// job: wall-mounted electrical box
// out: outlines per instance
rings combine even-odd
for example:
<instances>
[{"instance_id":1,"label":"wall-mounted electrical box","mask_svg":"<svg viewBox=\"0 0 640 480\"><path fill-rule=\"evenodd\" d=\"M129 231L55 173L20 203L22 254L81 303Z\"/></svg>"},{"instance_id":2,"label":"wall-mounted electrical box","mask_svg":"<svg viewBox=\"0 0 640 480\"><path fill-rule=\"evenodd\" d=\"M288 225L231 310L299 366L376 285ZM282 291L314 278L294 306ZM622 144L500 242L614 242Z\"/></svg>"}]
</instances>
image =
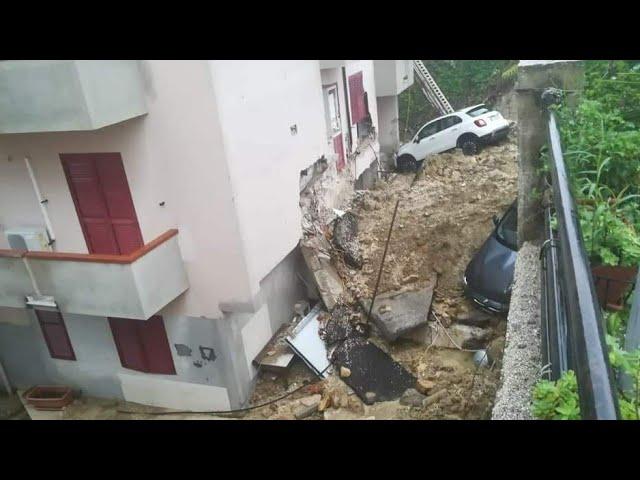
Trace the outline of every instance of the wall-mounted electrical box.
<instances>
[{"instance_id":1,"label":"wall-mounted electrical box","mask_svg":"<svg viewBox=\"0 0 640 480\"><path fill-rule=\"evenodd\" d=\"M23 227L21 228L6 229L4 233L11 249L21 250L42 251L50 251L51 249L46 231L44 228L32 227Z\"/></svg>"}]
</instances>

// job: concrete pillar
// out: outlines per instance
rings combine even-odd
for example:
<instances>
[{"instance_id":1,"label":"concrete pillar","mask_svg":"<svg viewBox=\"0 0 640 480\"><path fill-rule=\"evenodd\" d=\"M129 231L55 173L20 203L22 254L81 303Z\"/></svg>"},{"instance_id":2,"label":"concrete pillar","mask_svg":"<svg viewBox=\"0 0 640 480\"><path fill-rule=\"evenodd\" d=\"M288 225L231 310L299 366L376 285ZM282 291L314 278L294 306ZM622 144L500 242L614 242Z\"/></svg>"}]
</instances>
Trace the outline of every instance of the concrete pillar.
<instances>
[{"instance_id":1,"label":"concrete pillar","mask_svg":"<svg viewBox=\"0 0 640 480\"><path fill-rule=\"evenodd\" d=\"M543 238L543 212L541 206L542 178L539 172L542 166L539 156L541 147L547 142L547 123L544 108L539 100L543 90L552 86L565 91L565 100L569 106L577 106L577 95L584 85L584 68L581 61L567 60L521 60L518 67L518 77L515 89L517 93L516 104L518 119L518 165L519 169L518 182L518 242L520 246L526 241L535 241Z\"/></svg>"},{"instance_id":2,"label":"concrete pillar","mask_svg":"<svg viewBox=\"0 0 640 480\"><path fill-rule=\"evenodd\" d=\"M390 154L399 147L399 122L398 99L397 95L377 97L378 129L378 138L380 145L380 150L385 153Z\"/></svg>"}]
</instances>

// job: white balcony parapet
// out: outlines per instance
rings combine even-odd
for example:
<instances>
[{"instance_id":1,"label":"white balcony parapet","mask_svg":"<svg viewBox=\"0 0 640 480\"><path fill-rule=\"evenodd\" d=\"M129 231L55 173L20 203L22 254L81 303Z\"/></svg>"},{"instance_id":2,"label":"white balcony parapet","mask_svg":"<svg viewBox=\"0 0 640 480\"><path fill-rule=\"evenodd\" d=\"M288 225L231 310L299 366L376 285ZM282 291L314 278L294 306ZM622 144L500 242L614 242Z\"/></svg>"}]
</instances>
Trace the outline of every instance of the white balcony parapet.
<instances>
[{"instance_id":1,"label":"white balcony parapet","mask_svg":"<svg viewBox=\"0 0 640 480\"><path fill-rule=\"evenodd\" d=\"M0 63L0 134L42 132L93 130L124 121L147 113L143 81L138 62L132 60L6 60Z\"/></svg>"},{"instance_id":2,"label":"white balcony parapet","mask_svg":"<svg viewBox=\"0 0 640 480\"><path fill-rule=\"evenodd\" d=\"M344 60L319 60L320 68L321 69L325 69L338 68L344 66L346 61Z\"/></svg>"},{"instance_id":3,"label":"white balcony parapet","mask_svg":"<svg viewBox=\"0 0 640 480\"><path fill-rule=\"evenodd\" d=\"M61 312L66 313L147 320L188 289L188 281L177 239L178 230L170 230L129 255L105 255L25 251L0 251L0 306L25 307L25 298L34 293L27 269L22 260L27 261L39 290L45 295L52 297Z\"/></svg>"},{"instance_id":4,"label":"white balcony parapet","mask_svg":"<svg viewBox=\"0 0 640 480\"><path fill-rule=\"evenodd\" d=\"M399 95L403 91L409 87L414 83L414 73L412 64L413 60L374 60L374 75L376 90L376 94L378 97Z\"/></svg>"}]
</instances>

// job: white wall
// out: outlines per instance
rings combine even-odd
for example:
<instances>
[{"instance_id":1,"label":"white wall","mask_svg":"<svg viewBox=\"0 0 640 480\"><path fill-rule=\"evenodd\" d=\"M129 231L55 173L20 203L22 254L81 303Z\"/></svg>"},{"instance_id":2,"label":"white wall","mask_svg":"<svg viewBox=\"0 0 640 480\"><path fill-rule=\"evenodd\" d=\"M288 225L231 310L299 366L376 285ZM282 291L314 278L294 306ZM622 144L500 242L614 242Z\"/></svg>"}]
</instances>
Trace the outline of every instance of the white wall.
<instances>
[{"instance_id":1,"label":"white wall","mask_svg":"<svg viewBox=\"0 0 640 480\"><path fill-rule=\"evenodd\" d=\"M399 121L398 100L398 96L377 97L377 102L379 122L379 141L382 152L391 153L399 147Z\"/></svg>"},{"instance_id":2,"label":"white wall","mask_svg":"<svg viewBox=\"0 0 640 480\"><path fill-rule=\"evenodd\" d=\"M194 401L204 401L203 395L208 395L209 401L208 408L228 409L230 400L238 407L239 400L229 372L234 359L229 356L229 345L244 357L243 344L237 343L220 328L224 321L208 321L200 319L174 315L174 309L167 309L162 312L170 350L176 374L172 375L143 373L122 367L110 327L107 318L68 314L63 317L76 360L71 361L51 358L41 329L33 311L0 308L0 318L13 317L12 322L0 322L0 358L13 385L18 388L25 388L37 384L63 384L82 390L84 395L115 398L172 408L194 408ZM181 400L174 395L178 391L192 393L197 397L182 396ZM213 358L202 354L202 348L213 350ZM187 354L179 354L176 344L187 349Z\"/></svg>"},{"instance_id":3,"label":"white wall","mask_svg":"<svg viewBox=\"0 0 640 480\"><path fill-rule=\"evenodd\" d=\"M243 246L246 255L252 290L257 293L260 281L296 246L301 234L300 209L298 204L300 171L326 153L326 134L320 74L318 61L225 61L209 62L216 95L233 192L234 204L237 210ZM297 125L297 134L292 135L290 128Z\"/></svg>"},{"instance_id":4,"label":"white wall","mask_svg":"<svg viewBox=\"0 0 640 480\"><path fill-rule=\"evenodd\" d=\"M43 194L49 200L48 207L57 238L56 247L58 251L86 253L86 246L58 155L62 153L121 152L144 240L148 242L170 228L180 229L179 240L189 278L190 288L184 301L185 315L220 317L219 300L245 301L252 296L243 256L218 116L208 65L203 61L145 61L142 65L149 115L95 131L8 135L0 135L0 223L3 228L43 223L22 157L29 155ZM0 237L0 248L7 247L3 233Z\"/></svg>"},{"instance_id":5,"label":"white wall","mask_svg":"<svg viewBox=\"0 0 640 480\"><path fill-rule=\"evenodd\" d=\"M10 133L90 130L123 121L146 113L138 62L130 60L4 60L0 64L0 133Z\"/></svg>"},{"instance_id":6,"label":"white wall","mask_svg":"<svg viewBox=\"0 0 640 480\"><path fill-rule=\"evenodd\" d=\"M48 207L57 238L56 249L65 252L87 252L85 242L59 159L59 153L121 152L144 240L148 242L170 228L178 228L181 252L186 264L190 288L180 303L186 315L218 318L222 316L218 303L254 305L261 280L295 247L300 237L299 173L323 155L329 155L333 150L327 141L319 62L315 60L298 61L143 61L141 67L148 115L94 131L0 135L0 225L5 228L26 225L44 225L22 158L28 155L44 196L49 200ZM361 70L374 124L378 124L373 64L372 60L351 60L345 63L347 76ZM369 148L356 160L360 171L367 167L375 157ZM343 124L347 127L351 122L343 110ZM0 233L0 248L6 247L4 235ZM292 125L298 126L296 136L289 131ZM345 96L341 91L341 111Z\"/></svg>"}]
</instances>

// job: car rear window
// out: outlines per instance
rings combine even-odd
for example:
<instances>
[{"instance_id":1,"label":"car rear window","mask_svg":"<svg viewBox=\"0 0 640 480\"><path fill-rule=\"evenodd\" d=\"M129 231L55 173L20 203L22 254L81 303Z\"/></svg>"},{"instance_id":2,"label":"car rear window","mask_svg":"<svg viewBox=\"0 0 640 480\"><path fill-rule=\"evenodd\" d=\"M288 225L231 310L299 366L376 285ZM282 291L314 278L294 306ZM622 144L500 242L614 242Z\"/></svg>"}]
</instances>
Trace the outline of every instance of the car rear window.
<instances>
[{"instance_id":1,"label":"car rear window","mask_svg":"<svg viewBox=\"0 0 640 480\"><path fill-rule=\"evenodd\" d=\"M510 248L517 251L517 207L515 203L513 203L504 215L497 227L496 231L498 238Z\"/></svg>"},{"instance_id":2,"label":"car rear window","mask_svg":"<svg viewBox=\"0 0 640 480\"><path fill-rule=\"evenodd\" d=\"M472 117L476 117L480 115L484 114L490 111L490 110L483 105L474 108L468 111L467 114Z\"/></svg>"}]
</instances>

